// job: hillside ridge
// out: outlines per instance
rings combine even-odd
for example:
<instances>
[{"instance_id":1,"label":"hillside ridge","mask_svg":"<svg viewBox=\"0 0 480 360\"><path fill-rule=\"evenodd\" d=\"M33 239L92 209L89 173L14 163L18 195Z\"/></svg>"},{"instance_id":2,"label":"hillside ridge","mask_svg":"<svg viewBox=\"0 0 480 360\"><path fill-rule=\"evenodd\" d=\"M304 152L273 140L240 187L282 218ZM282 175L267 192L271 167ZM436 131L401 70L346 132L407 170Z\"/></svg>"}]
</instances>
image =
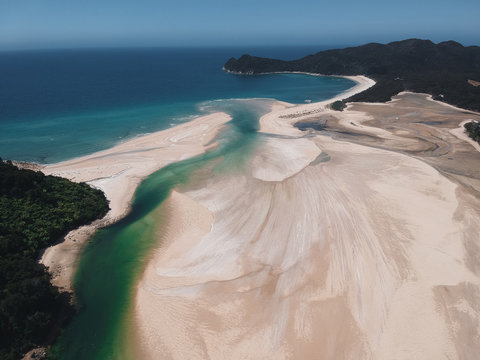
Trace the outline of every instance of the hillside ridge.
<instances>
[{"instance_id":1,"label":"hillside ridge","mask_svg":"<svg viewBox=\"0 0 480 360\"><path fill-rule=\"evenodd\" d=\"M480 111L480 87L472 86L472 81L480 81L480 46L465 46L452 40L441 42L436 44L429 40L408 39L385 44L373 43L341 49L326 50L291 61L263 58L246 54L237 59L232 57L224 64L224 70L235 74L250 75L280 72L301 72L328 75L346 76L351 75L364 75L375 80L377 85L348 99L350 101L384 102L400 92L405 91L428 93L432 95L434 99L446 102L469 110Z\"/></svg>"}]
</instances>

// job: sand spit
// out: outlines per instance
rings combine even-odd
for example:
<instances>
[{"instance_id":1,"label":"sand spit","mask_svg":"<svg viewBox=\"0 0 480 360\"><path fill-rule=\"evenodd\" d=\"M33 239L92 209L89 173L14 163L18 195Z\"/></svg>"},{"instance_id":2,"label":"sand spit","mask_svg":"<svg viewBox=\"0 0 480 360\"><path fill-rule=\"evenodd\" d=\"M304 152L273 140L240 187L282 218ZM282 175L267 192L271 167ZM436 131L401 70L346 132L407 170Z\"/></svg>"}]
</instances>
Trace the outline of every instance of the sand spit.
<instances>
[{"instance_id":1,"label":"sand spit","mask_svg":"<svg viewBox=\"0 0 480 360\"><path fill-rule=\"evenodd\" d=\"M403 94L386 104L354 104L342 113L331 111L323 104L310 104L293 107L278 103L274 112L262 117L262 131L267 133L242 175L214 174L202 184L171 195L167 201L172 216L167 231L138 285L135 302L136 323L139 336L139 359L429 359L477 359L480 345L480 245L478 234L480 223L480 155L470 144L451 133L463 121L479 117L429 100L425 95ZM300 131L291 126L292 122L326 120L325 131Z\"/></svg>"},{"instance_id":2,"label":"sand spit","mask_svg":"<svg viewBox=\"0 0 480 360\"><path fill-rule=\"evenodd\" d=\"M223 125L231 119L227 113L214 113L171 128L127 141L107 150L71 160L46 166L41 169L45 174L60 176L79 182L86 182L104 191L111 209L105 218L89 226L82 227L69 233L63 243L47 249L42 257L41 262L48 267L53 276L52 283L66 290L71 290L71 279L76 261L85 241L93 234L98 227L115 222L127 213L136 188L146 176L171 163L189 158L204 153L209 146L214 146L211 142Z\"/></svg>"},{"instance_id":3,"label":"sand spit","mask_svg":"<svg viewBox=\"0 0 480 360\"><path fill-rule=\"evenodd\" d=\"M364 76L344 76L358 84L334 98L322 102L305 104L296 106L283 102L278 102L272 110L273 111L260 118L260 132L265 133L295 136L301 135L300 131L292 126L293 123L320 114L327 110L327 105L339 100L346 99L371 87L375 84L375 81Z\"/></svg>"}]
</instances>

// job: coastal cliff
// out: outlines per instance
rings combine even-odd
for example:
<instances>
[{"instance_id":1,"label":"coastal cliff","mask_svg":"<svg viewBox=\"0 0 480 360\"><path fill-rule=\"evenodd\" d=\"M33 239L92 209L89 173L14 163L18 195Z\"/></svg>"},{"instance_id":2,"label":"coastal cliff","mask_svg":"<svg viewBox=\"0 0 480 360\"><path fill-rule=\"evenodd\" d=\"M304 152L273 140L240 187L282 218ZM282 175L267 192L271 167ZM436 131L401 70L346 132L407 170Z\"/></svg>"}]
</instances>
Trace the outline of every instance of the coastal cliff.
<instances>
[{"instance_id":1,"label":"coastal cliff","mask_svg":"<svg viewBox=\"0 0 480 360\"><path fill-rule=\"evenodd\" d=\"M459 43L452 41L443 42L436 44L428 40L410 39L386 44L371 43L356 47L323 51L292 61L287 61L244 55L237 59L232 58L225 63L224 69L229 72L237 74L259 74L279 72L302 72L326 75L364 75L375 80L377 84L366 91L351 97L347 101L387 102L395 95L402 91L408 91L432 94L434 99L442 101L464 108L480 112L480 87L472 85L472 81L480 81L480 47L476 46L465 47Z\"/></svg>"}]
</instances>

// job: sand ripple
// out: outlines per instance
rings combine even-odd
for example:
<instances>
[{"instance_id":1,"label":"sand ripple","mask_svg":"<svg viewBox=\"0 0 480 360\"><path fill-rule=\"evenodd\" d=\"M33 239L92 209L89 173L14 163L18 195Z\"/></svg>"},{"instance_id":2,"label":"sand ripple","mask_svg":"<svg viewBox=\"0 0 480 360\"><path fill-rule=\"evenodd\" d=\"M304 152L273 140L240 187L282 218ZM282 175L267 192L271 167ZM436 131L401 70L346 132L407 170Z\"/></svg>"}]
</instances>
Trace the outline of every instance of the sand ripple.
<instances>
[{"instance_id":1,"label":"sand ripple","mask_svg":"<svg viewBox=\"0 0 480 360\"><path fill-rule=\"evenodd\" d=\"M136 297L136 318L141 341L141 357L149 359L474 359L474 348L479 348L480 310L476 296L480 294L478 266L468 256L466 247L478 249L472 242L480 223L480 203L428 164L407 155L346 142L319 135L299 138L293 139L267 138L257 151L243 175L213 175L201 187L182 193L174 192L166 203L172 214L166 238L149 264L139 285ZM322 162L313 161L321 152L328 153L330 160Z\"/></svg>"}]
</instances>

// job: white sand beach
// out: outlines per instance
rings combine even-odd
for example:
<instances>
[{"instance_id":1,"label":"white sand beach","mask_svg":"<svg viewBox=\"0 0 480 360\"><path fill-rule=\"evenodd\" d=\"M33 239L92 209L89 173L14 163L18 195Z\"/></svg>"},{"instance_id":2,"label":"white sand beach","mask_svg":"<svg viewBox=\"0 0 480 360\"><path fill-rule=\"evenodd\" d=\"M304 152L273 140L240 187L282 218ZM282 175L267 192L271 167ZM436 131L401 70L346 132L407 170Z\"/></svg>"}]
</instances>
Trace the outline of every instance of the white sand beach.
<instances>
[{"instance_id":1,"label":"white sand beach","mask_svg":"<svg viewBox=\"0 0 480 360\"><path fill-rule=\"evenodd\" d=\"M42 257L41 262L48 267L53 276L52 283L66 290L71 290L71 281L76 261L85 241L93 234L98 227L115 222L124 216L128 212L135 190L144 178L168 164L198 155L206 151L209 146L216 146L212 142L225 123L231 120L230 116L224 113L214 113L171 128L127 141L107 150L59 163L47 165L41 169L47 175L61 176L77 182L85 182L104 191L111 209L105 218L90 225L82 227L69 233L62 243L46 249Z\"/></svg>"},{"instance_id":2,"label":"white sand beach","mask_svg":"<svg viewBox=\"0 0 480 360\"><path fill-rule=\"evenodd\" d=\"M275 136L265 136L243 175L216 174L191 190L173 192L164 205L170 214L169 224L138 285L135 302L135 318L139 340L138 355L145 359L477 359L480 343L480 245L478 235L480 223L480 200L470 188L461 184L470 174L446 175L450 157L464 156L466 169L479 160L477 152L464 140L450 134L451 123L462 114L437 102L427 106L428 99L421 95L404 94L390 103L380 105L358 104L339 114L327 108L327 102L293 107L280 102L261 121L261 131ZM293 122L329 115L332 129L324 133L306 133L292 127ZM430 113L444 116L449 119L434 137L450 146L425 145L435 128L418 122L429 118ZM398 119L394 126L382 126L380 119ZM446 153L433 157L431 148L448 148ZM426 109L425 115L411 110L417 103ZM346 141L338 136L350 136L355 141ZM440 171L429 163L438 162ZM411 156L404 149L415 151ZM478 184L470 177L469 184Z\"/></svg>"},{"instance_id":3,"label":"white sand beach","mask_svg":"<svg viewBox=\"0 0 480 360\"><path fill-rule=\"evenodd\" d=\"M288 135L294 136L302 133L291 125L302 119L317 115L327 110L327 105L339 100L346 99L371 87L375 84L375 81L364 76L344 76L358 84L347 91L333 98L321 102L305 104L294 106L285 102L278 102L273 107L271 112L260 118L260 132L265 133Z\"/></svg>"}]
</instances>

